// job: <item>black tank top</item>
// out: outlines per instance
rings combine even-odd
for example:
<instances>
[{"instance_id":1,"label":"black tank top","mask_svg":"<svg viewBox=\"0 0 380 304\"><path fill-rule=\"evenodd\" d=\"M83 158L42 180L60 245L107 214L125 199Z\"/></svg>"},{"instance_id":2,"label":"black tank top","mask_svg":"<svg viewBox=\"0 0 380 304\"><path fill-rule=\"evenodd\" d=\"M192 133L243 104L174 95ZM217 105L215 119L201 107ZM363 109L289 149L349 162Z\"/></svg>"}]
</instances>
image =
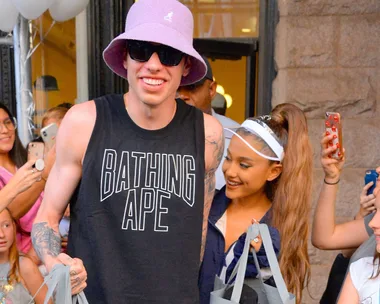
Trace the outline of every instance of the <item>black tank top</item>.
<instances>
[{"instance_id":1,"label":"black tank top","mask_svg":"<svg viewBox=\"0 0 380 304\"><path fill-rule=\"evenodd\" d=\"M141 128L132 121L125 108L122 95L108 95L95 100L97 118L84 160L81 182L74 194L71 206L71 220L68 251L71 256L82 258L88 274L88 287L84 290L90 304L98 304L199 303L199 294L197 284L199 268L204 200L204 124L202 112L186 104L181 100L177 100L177 109L174 117L168 125L162 129L150 131Z\"/></svg>"}]
</instances>

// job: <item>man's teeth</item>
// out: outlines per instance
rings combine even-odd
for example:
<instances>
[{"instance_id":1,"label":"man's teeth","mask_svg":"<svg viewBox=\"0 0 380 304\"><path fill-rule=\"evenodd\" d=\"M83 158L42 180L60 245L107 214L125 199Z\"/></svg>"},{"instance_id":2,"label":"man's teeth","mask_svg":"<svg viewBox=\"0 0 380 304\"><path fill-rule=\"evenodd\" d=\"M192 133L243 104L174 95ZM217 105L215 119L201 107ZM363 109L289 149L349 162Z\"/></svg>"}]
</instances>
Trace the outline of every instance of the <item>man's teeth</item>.
<instances>
[{"instance_id":1,"label":"man's teeth","mask_svg":"<svg viewBox=\"0 0 380 304\"><path fill-rule=\"evenodd\" d=\"M160 85L165 81L158 79L153 79L147 78L143 78L143 80L146 84L153 85Z\"/></svg>"}]
</instances>

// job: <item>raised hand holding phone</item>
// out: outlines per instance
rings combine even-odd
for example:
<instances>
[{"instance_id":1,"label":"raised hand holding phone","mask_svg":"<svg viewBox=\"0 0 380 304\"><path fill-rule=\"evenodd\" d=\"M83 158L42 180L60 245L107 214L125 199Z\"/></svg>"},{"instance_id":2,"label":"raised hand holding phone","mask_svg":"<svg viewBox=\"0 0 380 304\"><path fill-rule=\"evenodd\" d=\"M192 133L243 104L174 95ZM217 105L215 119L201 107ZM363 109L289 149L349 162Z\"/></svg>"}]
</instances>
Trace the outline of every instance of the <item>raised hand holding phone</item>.
<instances>
[{"instance_id":1,"label":"raised hand holding phone","mask_svg":"<svg viewBox=\"0 0 380 304\"><path fill-rule=\"evenodd\" d=\"M46 148L48 151L54 146L56 137L58 130L58 126L56 123L52 123L47 126L41 129L40 134L45 144Z\"/></svg>"},{"instance_id":2,"label":"raised hand holding phone","mask_svg":"<svg viewBox=\"0 0 380 304\"><path fill-rule=\"evenodd\" d=\"M328 145L332 147L335 146L338 148L328 156L335 159L340 159L344 156L343 143L342 134L342 130L341 117L339 113L335 112L326 112L326 118L325 123L326 135L331 135L334 137L328 143Z\"/></svg>"}]
</instances>

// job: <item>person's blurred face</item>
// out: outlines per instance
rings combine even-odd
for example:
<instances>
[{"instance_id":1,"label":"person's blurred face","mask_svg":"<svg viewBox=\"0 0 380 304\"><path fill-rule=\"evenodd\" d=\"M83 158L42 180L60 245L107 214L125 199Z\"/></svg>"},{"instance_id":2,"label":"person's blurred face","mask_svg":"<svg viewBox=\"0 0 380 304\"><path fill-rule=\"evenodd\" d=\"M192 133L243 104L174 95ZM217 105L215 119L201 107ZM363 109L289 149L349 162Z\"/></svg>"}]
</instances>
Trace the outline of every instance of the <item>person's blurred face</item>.
<instances>
[{"instance_id":1,"label":"person's blurred face","mask_svg":"<svg viewBox=\"0 0 380 304\"><path fill-rule=\"evenodd\" d=\"M53 123L57 124L58 128L59 127L62 120L62 119L49 118L49 119L44 120L42 125L42 129L43 128Z\"/></svg>"},{"instance_id":2,"label":"person's blurred face","mask_svg":"<svg viewBox=\"0 0 380 304\"><path fill-rule=\"evenodd\" d=\"M11 117L2 109L0 109L0 153L8 153L12 150L15 140L15 128L14 123Z\"/></svg>"},{"instance_id":3,"label":"person's blurred face","mask_svg":"<svg viewBox=\"0 0 380 304\"><path fill-rule=\"evenodd\" d=\"M194 106L199 109L205 113L211 114L211 102L216 93L216 83L206 78L203 83L196 85L180 86L177 92L177 96L182 99L188 104Z\"/></svg>"},{"instance_id":4,"label":"person's blurred face","mask_svg":"<svg viewBox=\"0 0 380 304\"><path fill-rule=\"evenodd\" d=\"M374 231L374 233L376 240L376 250L379 254L380 252L380 195L377 195L376 197L375 204L374 204L376 209L375 210L375 214L373 218L369 223L369 227Z\"/></svg>"},{"instance_id":5,"label":"person's blurred face","mask_svg":"<svg viewBox=\"0 0 380 304\"><path fill-rule=\"evenodd\" d=\"M377 196L377 194L380 189L380 166L376 168L376 172L379 174L379 178L378 176L376 183L376 186L373 192L374 195Z\"/></svg>"},{"instance_id":6,"label":"person's blurred face","mask_svg":"<svg viewBox=\"0 0 380 304\"><path fill-rule=\"evenodd\" d=\"M128 51L124 62L124 66L128 71L128 80L130 89L130 93L137 97L138 100L149 106L154 107L159 105L169 99L174 99L177 90L181 81L182 77L188 75L190 68L190 61L185 55L181 60L179 64L175 66L169 66L162 64L156 51L154 52L146 62L142 62L132 59ZM154 44L155 46L159 46L158 44Z\"/></svg>"},{"instance_id":7,"label":"person's blurred face","mask_svg":"<svg viewBox=\"0 0 380 304\"><path fill-rule=\"evenodd\" d=\"M8 211L7 210L3 210L0 214L0 253L8 253L10 248L15 240L15 225Z\"/></svg>"},{"instance_id":8,"label":"person's blurred face","mask_svg":"<svg viewBox=\"0 0 380 304\"><path fill-rule=\"evenodd\" d=\"M226 180L226 196L231 199L238 199L248 197L256 194L264 190L264 187L267 181L271 181L275 179L280 175L282 168L281 164L272 163L268 160L258 155L241 140L237 136L233 136L227 151L227 155L223 163L222 169ZM253 136L240 135L259 152L262 148L262 143L258 143Z\"/></svg>"}]
</instances>

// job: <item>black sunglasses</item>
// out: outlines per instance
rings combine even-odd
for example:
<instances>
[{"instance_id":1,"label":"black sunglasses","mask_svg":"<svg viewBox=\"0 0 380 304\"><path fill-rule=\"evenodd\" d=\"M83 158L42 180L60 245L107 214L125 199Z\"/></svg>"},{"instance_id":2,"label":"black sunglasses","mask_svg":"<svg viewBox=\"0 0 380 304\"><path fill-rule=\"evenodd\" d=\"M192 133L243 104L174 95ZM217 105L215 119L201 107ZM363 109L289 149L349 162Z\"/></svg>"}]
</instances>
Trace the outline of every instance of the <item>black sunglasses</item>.
<instances>
[{"instance_id":1,"label":"black sunglasses","mask_svg":"<svg viewBox=\"0 0 380 304\"><path fill-rule=\"evenodd\" d=\"M127 50L131 58L136 61L140 62L144 62L148 61L151 57L153 53L157 53L161 63L167 66L177 66L181 61L184 55L184 53L171 47L164 45L156 45L149 42L140 41L132 40L127 40Z\"/></svg>"}]
</instances>

